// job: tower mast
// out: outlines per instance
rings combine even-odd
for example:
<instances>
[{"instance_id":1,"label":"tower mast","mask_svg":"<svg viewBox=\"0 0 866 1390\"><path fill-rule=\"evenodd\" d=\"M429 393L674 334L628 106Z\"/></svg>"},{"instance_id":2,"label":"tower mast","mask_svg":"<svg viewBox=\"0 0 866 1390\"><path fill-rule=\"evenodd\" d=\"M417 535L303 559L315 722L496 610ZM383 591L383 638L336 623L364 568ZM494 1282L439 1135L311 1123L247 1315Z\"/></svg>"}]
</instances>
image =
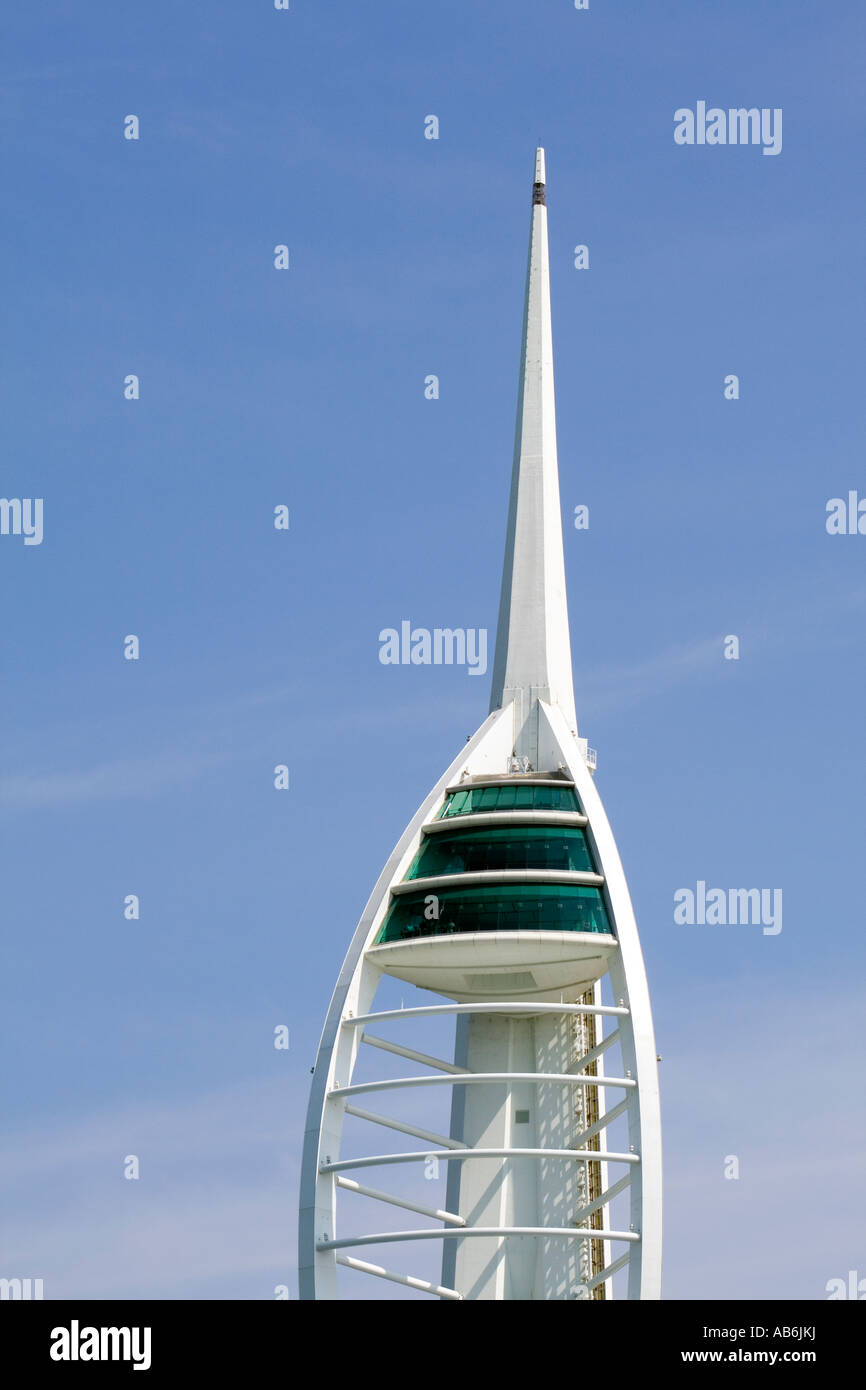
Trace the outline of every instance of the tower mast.
<instances>
[{"instance_id":1,"label":"tower mast","mask_svg":"<svg viewBox=\"0 0 866 1390\"><path fill-rule=\"evenodd\" d=\"M529 757L532 766L538 766L538 699L559 707L572 734L577 732L566 592L557 453L544 149L536 150L523 326L513 468L490 708L496 710L514 702L515 753Z\"/></svg>"}]
</instances>

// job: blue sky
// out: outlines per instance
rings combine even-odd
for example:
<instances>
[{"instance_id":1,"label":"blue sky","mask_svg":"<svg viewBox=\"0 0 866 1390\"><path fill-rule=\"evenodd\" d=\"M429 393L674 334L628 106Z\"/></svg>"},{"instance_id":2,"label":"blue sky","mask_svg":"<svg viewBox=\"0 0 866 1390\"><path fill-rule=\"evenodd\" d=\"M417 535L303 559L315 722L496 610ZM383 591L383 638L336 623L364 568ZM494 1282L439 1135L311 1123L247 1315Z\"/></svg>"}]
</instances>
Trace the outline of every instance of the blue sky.
<instances>
[{"instance_id":1,"label":"blue sky","mask_svg":"<svg viewBox=\"0 0 866 1390\"><path fill-rule=\"evenodd\" d=\"M578 719L599 755L598 785L617 836L642 932L662 1062L667 1214L666 1296L823 1298L826 1280L866 1269L863 1181L863 718L866 537L826 534L826 500L866 486L863 458L863 8L853 3L603 4L579 14L567 0L352 4L153 4L19 7L0 18L0 138L5 196L0 394L4 497L44 497L44 543L0 535L4 630L0 729L4 1056L0 1275L44 1278L46 1296L271 1298L275 1283L294 1285L294 1207L307 1082L331 988L366 896L409 816L487 710L488 683L459 668L381 666L377 633L398 623L495 629L510 471L533 148L546 145L560 464ZM697 103L783 108L783 151L676 146L673 111ZM672 894L696 884L783 889L784 930L675 925ZM125 634L140 636L141 660L123 660ZM740 661L723 660L724 635L740 636ZM273 790L275 764L290 766L291 790ZM123 1181L127 1153L140 1155L141 1180ZM288 1054L271 1046L278 1023L292 1030ZM141 920L123 918L127 893L141 895ZM271 526L277 503L292 511L287 534ZM578 503L590 506L589 531L569 525ZM126 374L140 376L141 400L123 399ZM723 1180L726 1154L740 1156L740 1180ZM141 139L122 139L127 114L140 116ZM589 245L590 269L573 269L574 245ZM723 399L726 374L740 376L740 400ZM290 246L291 269L273 269L279 243ZM440 376L440 399L424 399L427 374ZM423 139L432 112L441 138Z\"/></svg>"}]
</instances>

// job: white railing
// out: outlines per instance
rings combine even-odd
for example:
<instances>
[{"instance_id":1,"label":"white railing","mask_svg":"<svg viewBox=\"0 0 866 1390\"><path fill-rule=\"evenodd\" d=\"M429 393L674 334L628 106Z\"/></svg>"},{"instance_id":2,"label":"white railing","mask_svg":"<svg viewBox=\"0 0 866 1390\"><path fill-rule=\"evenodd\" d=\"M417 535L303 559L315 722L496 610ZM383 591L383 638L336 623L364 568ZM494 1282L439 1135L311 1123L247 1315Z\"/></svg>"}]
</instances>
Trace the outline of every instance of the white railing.
<instances>
[{"instance_id":1,"label":"white railing","mask_svg":"<svg viewBox=\"0 0 866 1390\"><path fill-rule=\"evenodd\" d=\"M576 740L578 747L587 767L591 772L596 770L597 764L597 751L589 747L586 739L578 737Z\"/></svg>"}]
</instances>

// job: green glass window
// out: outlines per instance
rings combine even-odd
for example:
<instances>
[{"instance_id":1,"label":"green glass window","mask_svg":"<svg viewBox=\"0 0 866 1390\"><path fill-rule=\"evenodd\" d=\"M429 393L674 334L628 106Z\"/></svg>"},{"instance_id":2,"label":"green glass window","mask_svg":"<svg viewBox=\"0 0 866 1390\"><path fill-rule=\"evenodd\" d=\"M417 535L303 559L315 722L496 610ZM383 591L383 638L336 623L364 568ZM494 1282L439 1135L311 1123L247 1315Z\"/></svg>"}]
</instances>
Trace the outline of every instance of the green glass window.
<instances>
[{"instance_id":1,"label":"green glass window","mask_svg":"<svg viewBox=\"0 0 866 1390\"><path fill-rule=\"evenodd\" d=\"M612 933L601 890L595 887L552 884L508 885L440 890L433 905L429 900L430 896L421 892L394 897L375 944L414 940L437 935L489 931L528 930ZM438 919L428 916L438 903Z\"/></svg>"},{"instance_id":2,"label":"green glass window","mask_svg":"<svg viewBox=\"0 0 866 1390\"><path fill-rule=\"evenodd\" d=\"M461 788L450 793L440 814L440 818L482 812L509 810L547 810L577 812L581 809L575 792L572 786L547 786L524 782L494 786Z\"/></svg>"},{"instance_id":3,"label":"green glass window","mask_svg":"<svg viewBox=\"0 0 866 1390\"><path fill-rule=\"evenodd\" d=\"M584 829L575 827L513 825L501 827L485 827L448 832L442 831L425 837L407 875L407 879L475 871L514 869L553 869L569 871L595 871Z\"/></svg>"}]
</instances>

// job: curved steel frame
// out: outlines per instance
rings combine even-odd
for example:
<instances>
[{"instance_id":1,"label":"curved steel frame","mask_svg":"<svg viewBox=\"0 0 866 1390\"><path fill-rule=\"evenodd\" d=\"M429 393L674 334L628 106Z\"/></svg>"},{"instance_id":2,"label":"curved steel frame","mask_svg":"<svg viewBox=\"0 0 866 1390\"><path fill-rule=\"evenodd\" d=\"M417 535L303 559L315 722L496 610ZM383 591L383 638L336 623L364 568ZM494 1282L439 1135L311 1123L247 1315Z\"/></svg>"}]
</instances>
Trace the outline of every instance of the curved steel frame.
<instances>
[{"instance_id":1,"label":"curved steel frame","mask_svg":"<svg viewBox=\"0 0 866 1390\"><path fill-rule=\"evenodd\" d=\"M604 810L578 746L558 709L541 703L543 734L549 749L549 766L564 766L575 782L619 945L608 964L616 1005L508 1001L469 1003L455 1001L401 1010L370 1011L381 971L366 958L391 899L391 886L400 881L417 849L424 825L441 805L446 790L467 766L480 773L505 767L512 735L511 707L492 713L420 806L387 863L358 926L334 991L315 1066L304 1149L299 1247L300 1298L336 1300L338 1264L447 1299L462 1298L460 1291L336 1255L338 1250L364 1245L481 1236L539 1235L600 1241L606 1253L610 1242L626 1242L627 1252L613 1262L605 1255L602 1271L589 1284L609 1284L615 1271L628 1265L628 1298L652 1299L660 1297L661 1233L661 1153L656 1055L643 962L624 874ZM338 1176L352 1169L425 1161L432 1149L340 1159L343 1120L346 1113L414 1135L438 1146L435 1155L447 1163L477 1158L524 1157L592 1162L626 1165L626 1176L603 1191L590 1208L605 1210L619 1192L630 1192L630 1230L588 1227L467 1226L461 1217L368 1188L362 1194L423 1213L446 1224L440 1229L343 1234L337 1227L339 1188L361 1189ZM596 1135L621 1113L627 1116L629 1153L582 1147L571 1149L469 1149L458 1141L350 1105L356 1095L411 1086L468 1085L525 1081L622 1090L624 1099L591 1127ZM356 1083L352 1080L365 1025L423 1015L508 1014L589 1014L615 1019L618 1026L568 1073L472 1072L387 1040L370 1038L373 1045L418 1060L442 1073ZM580 1074L580 1069L615 1043L622 1049L623 1076Z\"/></svg>"}]
</instances>

